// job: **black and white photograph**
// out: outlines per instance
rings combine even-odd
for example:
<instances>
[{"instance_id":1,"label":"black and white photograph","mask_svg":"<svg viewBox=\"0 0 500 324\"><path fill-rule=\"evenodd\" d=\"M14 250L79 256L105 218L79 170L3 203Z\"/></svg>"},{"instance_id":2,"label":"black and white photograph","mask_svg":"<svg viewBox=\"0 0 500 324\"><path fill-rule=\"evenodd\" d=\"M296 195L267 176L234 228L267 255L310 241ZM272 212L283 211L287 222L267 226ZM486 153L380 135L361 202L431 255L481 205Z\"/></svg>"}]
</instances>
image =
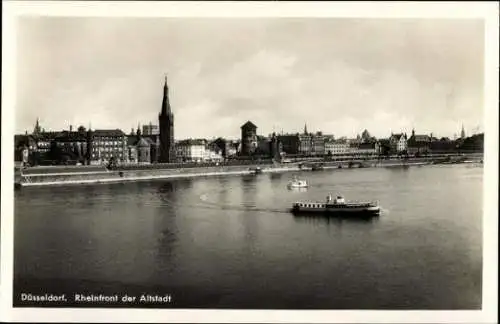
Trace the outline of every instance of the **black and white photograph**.
<instances>
[{"instance_id":1,"label":"black and white photograph","mask_svg":"<svg viewBox=\"0 0 500 324\"><path fill-rule=\"evenodd\" d=\"M496 321L497 293L498 157L498 3L405 4L367 3L368 8L379 8L382 15L362 14L365 4L252 2L242 3L155 3L69 2L58 4L6 1L12 28L4 32L2 65L11 71L2 76L2 181L2 308L7 319L93 320L84 314L116 314L127 321L128 313L144 309L157 320L189 321L328 321L372 320L370 312L398 311L383 322L460 321L483 323ZM409 317L408 311L423 312L422 319ZM217 311L212 319L205 317L206 311ZM350 315L335 316L339 311L351 311Z\"/></svg>"}]
</instances>

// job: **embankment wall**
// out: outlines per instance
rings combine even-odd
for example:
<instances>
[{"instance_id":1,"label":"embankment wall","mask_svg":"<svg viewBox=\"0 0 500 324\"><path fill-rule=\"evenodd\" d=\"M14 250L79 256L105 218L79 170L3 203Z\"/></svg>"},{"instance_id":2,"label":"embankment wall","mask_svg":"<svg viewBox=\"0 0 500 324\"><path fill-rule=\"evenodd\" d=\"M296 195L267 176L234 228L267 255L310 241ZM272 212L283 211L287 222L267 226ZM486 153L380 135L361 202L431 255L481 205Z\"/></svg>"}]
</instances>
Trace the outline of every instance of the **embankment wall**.
<instances>
[{"instance_id":1,"label":"embankment wall","mask_svg":"<svg viewBox=\"0 0 500 324\"><path fill-rule=\"evenodd\" d=\"M16 184L24 186L36 186L91 183L104 183L149 180L175 178L204 176L233 175L251 174L256 166L246 165L229 166L217 166L197 167L169 169L147 169L112 171L99 171L85 172L83 168L81 172L63 172L35 173L36 172L25 173L23 177L17 172L15 179ZM436 162L436 159L430 158L413 158L409 160L374 160L342 161L333 161L323 162L323 166L327 169L357 167L386 167L420 165ZM285 164L261 164L257 166L265 173L297 171L301 170L298 163L287 163Z\"/></svg>"}]
</instances>

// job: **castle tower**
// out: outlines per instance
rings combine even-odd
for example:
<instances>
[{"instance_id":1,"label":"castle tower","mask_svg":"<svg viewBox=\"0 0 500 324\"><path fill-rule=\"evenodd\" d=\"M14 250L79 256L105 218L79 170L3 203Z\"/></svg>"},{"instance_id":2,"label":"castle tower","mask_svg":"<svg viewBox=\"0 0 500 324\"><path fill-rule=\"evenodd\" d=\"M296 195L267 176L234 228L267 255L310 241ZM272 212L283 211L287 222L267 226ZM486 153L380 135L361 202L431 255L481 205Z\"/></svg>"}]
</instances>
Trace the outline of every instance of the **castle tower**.
<instances>
[{"instance_id":1,"label":"castle tower","mask_svg":"<svg viewBox=\"0 0 500 324\"><path fill-rule=\"evenodd\" d=\"M245 156L249 156L253 154L258 146L256 129L257 131L257 126L250 121L248 121L243 125L241 127L241 155Z\"/></svg>"},{"instance_id":2,"label":"castle tower","mask_svg":"<svg viewBox=\"0 0 500 324\"><path fill-rule=\"evenodd\" d=\"M162 105L161 112L159 116L160 143L159 162L162 163L167 163L175 161L174 152L174 116L171 110L169 99L167 76L165 76L165 80L164 87Z\"/></svg>"}]
</instances>

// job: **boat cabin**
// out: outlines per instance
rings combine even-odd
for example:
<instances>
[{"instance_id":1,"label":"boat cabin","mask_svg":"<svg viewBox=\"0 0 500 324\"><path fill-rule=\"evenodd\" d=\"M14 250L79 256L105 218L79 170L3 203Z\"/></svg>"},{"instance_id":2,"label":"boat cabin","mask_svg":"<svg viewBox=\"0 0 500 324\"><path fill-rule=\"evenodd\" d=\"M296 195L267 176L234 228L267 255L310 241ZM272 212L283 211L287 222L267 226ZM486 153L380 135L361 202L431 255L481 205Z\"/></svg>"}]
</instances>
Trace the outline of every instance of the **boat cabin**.
<instances>
[{"instance_id":1,"label":"boat cabin","mask_svg":"<svg viewBox=\"0 0 500 324\"><path fill-rule=\"evenodd\" d=\"M342 196L338 196L334 199L332 201L332 196L330 195L328 195L326 199L327 204L345 204L345 200Z\"/></svg>"},{"instance_id":2,"label":"boat cabin","mask_svg":"<svg viewBox=\"0 0 500 324\"><path fill-rule=\"evenodd\" d=\"M337 196L335 200L334 199L334 204L345 204L345 199L341 196Z\"/></svg>"}]
</instances>

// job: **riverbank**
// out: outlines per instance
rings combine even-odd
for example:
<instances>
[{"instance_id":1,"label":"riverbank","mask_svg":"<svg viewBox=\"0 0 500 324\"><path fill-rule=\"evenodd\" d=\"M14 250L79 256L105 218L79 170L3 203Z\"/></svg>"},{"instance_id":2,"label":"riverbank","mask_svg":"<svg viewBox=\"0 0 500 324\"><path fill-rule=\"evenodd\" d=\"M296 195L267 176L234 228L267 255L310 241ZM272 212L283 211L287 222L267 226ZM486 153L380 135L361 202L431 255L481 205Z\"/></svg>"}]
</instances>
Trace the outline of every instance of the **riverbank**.
<instances>
[{"instance_id":1,"label":"riverbank","mask_svg":"<svg viewBox=\"0 0 500 324\"><path fill-rule=\"evenodd\" d=\"M247 175L256 174L256 168L262 173L295 172L310 171L315 170L310 166L298 163L288 163L284 164L270 164L235 166L215 166L191 168L159 169L116 170L109 171L104 169L98 170L75 172L56 172L56 170L49 172L38 172L32 169L26 173L16 175L15 180L16 187L46 186L61 185L112 183L169 179L181 178L222 176L231 175ZM476 157L472 158L462 159L462 161L439 161L435 159L423 158L407 160L381 160L347 161L335 161L323 162L318 169L344 169L378 167L404 167L419 166L440 163L456 163L475 162L479 163L482 160Z\"/></svg>"}]
</instances>

